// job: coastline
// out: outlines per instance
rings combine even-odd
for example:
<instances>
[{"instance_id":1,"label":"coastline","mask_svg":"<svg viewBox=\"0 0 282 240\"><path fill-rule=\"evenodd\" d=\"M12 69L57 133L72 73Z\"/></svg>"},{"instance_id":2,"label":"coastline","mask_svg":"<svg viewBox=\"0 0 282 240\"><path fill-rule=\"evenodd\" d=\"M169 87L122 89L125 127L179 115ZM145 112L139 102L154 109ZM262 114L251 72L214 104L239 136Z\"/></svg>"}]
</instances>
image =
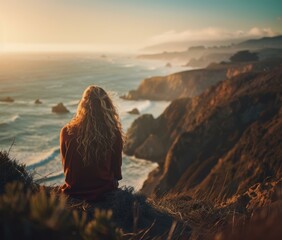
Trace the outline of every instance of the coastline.
<instances>
[{"instance_id":1,"label":"coastline","mask_svg":"<svg viewBox=\"0 0 282 240\"><path fill-rule=\"evenodd\" d=\"M13 103L1 102L0 107L2 114L0 118L2 132L0 134L0 143L3 149L8 150L15 137L15 143L10 152L12 157L27 165L28 169L35 174L35 179L49 177L41 182L51 185L63 183L63 175L59 150L59 133L64 124L68 122L74 114L84 86L92 84L100 85L112 94L123 122L124 132L138 116L126 113L135 107L139 109L141 114L150 113L160 115L170 102L158 102L146 100L136 101L123 101L119 96L138 86L143 79L152 75L164 75L175 70L172 68L166 68L161 64L154 64L125 57L119 57L115 56L101 59L97 57L83 56L79 57L69 56L64 57L49 55L48 59L45 54L27 56L23 55L19 56L8 56L8 61L16 61L18 65L17 73L13 75L0 64L1 76L1 93L11 97L15 100ZM124 162L135 168L141 167L140 181L124 181L119 185L127 185L136 184L137 190L141 188L154 163L148 162L144 165L142 160L135 159L131 162L130 157L125 156ZM58 115L51 112L51 107L58 103L62 102L71 113ZM32 66L34 60L38 61L38 66L35 72ZM39 99L43 104L34 104L35 99ZM22 86L22 79L29 79L26 84ZM75 90L69 89L70 84ZM127 166L123 166L125 173ZM147 167L149 171L145 171Z\"/></svg>"}]
</instances>

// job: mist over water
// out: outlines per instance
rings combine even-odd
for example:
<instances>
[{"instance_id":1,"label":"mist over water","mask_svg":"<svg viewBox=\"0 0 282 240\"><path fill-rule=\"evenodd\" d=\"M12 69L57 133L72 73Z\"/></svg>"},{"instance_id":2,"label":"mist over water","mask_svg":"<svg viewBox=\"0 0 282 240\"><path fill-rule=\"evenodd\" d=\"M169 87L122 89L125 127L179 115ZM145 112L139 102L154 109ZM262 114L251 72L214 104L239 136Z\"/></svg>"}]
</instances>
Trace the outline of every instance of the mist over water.
<instances>
[{"instance_id":1,"label":"mist over water","mask_svg":"<svg viewBox=\"0 0 282 240\"><path fill-rule=\"evenodd\" d=\"M11 151L11 156L26 164L29 170L33 172L35 179L45 178L41 181L45 184L60 184L64 181L60 156L59 141L60 130L75 114L77 105L85 88L94 84L102 87L112 95L114 102L118 109L125 132L137 116L126 113L136 107L142 113L152 113L156 118L170 102L153 102L148 100L136 101L126 101L118 98L130 90L135 89L144 78L157 75L164 75L184 69L180 67L172 68L167 68L161 63L140 61L130 56L114 56L102 58L98 55L45 54L35 55L4 55L0 57L0 99L9 96L16 100L12 103L0 102L0 150L8 150L14 141ZM149 172L157 166L155 163L124 156L123 161L123 179L120 185L131 185L137 189L141 187ZM51 107L62 101L66 107L70 110L70 114L55 114L51 112ZM43 104L34 104L35 99L40 99Z\"/></svg>"}]
</instances>

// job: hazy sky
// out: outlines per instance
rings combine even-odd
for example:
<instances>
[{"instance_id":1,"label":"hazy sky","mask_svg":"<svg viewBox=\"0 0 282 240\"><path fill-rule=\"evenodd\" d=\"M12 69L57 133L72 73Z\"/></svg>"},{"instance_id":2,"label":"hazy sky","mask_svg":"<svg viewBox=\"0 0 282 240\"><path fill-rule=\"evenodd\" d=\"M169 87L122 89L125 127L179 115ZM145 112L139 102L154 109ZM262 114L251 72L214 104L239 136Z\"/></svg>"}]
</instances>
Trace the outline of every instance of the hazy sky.
<instances>
[{"instance_id":1,"label":"hazy sky","mask_svg":"<svg viewBox=\"0 0 282 240\"><path fill-rule=\"evenodd\" d=\"M134 49L147 45L172 41L180 41L210 39L224 39L249 37L272 36L282 32L282 0L276 0L174 0L65 0L0 0L0 49L41 48L51 49L57 47L74 48L113 49Z\"/></svg>"}]
</instances>

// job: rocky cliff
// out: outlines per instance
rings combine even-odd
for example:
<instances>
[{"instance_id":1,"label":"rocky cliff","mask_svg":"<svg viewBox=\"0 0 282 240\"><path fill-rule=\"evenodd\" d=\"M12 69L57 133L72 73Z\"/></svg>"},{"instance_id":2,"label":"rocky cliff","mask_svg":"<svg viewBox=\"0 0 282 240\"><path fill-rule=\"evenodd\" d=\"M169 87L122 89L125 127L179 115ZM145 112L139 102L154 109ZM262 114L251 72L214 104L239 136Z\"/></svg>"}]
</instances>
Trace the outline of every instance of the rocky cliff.
<instances>
[{"instance_id":1,"label":"rocky cliff","mask_svg":"<svg viewBox=\"0 0 282 240\"><path fill-rule=\"evenodd\" d=\"M267 70L259 72L250 72L236 76L221 82L207 90L199 96L192 98L183 98L173 101L160 117L156 119L151 119L149 125L154 127L145 133L141 141L134 133L137 129L142 132L143 126L135 121L135 130L131 127L128 132L137 138L133 141L136 145L139 153L145 153L150 147L152 152L155 146L152 142L152 138L158 149L162 146L163 151L158 151L158 156L151 157L148 153L140 157L156 160L160 163L160 167L151 173L143 187L143 191L150 195L161 196L166 193L177 193L184 192L196 196L208 195L210 199L220 199L228 201L236 196L245 195L258 185L267 182L274 187L274 182L281 181L282 173L282 103L282 65L274 70ZM132 145L128 144L125 148L125 153ZM262 194L256 191L249 196L257 194ZM131 148L131 153L135 152L134 148Z\"/></svg>"},{"instance_id":2,"label":"rocky cliff","mask_svg":"<svg viewBox=\"0 0 282 240\"><path fill-rule=\"evenodd\" d=\"M175 99L179 97L187 96L192 97L197 95L210 86L225 78L226 74L226 68L222 68L220 69L206 69L187 71L177 73L166 76L161 76L148 78L142 81L140 85L137 90L130 91L127 95L122 97L123 98L129 100L147 99L154 100L171 100Z\"/></svg>"},{"instance_id":3,"label":"rocky cliff","mask_svg":"<svg viewBox=\"0 0 282 240\"><path fill-rule=\"evenodd\" d=\"M121 97L124 99L131 100L145 99L156 100L172 100L183 97L194 97L200 94L207 89L220 81L248 72L257 72L271 69L280 64L281 60L279 59L270 59L260 62L240 63L234 64L230 63L220 64L212 64L206 68L175 73L167 76L160 76L144 79L139 86L137 90L132 90L126 95Z\"/></svg>"}]
</instances>

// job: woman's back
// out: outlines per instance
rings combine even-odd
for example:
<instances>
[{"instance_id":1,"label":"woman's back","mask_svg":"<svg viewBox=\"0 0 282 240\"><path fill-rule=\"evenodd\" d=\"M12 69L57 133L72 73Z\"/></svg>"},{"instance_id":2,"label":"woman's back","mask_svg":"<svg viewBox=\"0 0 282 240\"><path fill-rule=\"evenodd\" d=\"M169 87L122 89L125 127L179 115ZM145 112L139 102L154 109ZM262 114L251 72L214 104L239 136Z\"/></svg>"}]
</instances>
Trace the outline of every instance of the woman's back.
<instances>
[{"instance_id":1,"label":"woman's back","mask_svg":"<svg viewBox=\"0 0 282 240\"><path fill-rule=\"evenodd\" d=\"M76 139L77 137L77 130L74 130L71 135L69 135L65 126L61 131L61 138L60 136L61 148L62 162L64 169L65 179L65 183L62 188L63 192L77 198L81 198L87 200L97 200L106 192L111 191L117 188L116 181L121 179L121 158L122 144L120 139L118 139L114 147L115 151L106 154L106 158L95 161L96 159L90 165L86 166L83 163L81 155L77 150L78 146Z\"/></svg>"},{"instance_id":2,"label":"woman's back","mask_svg":"<svg viewBox=\"0 0 282 240\"><path fill-rule=\"evenodd\" d=\"M88 200L96 200L101 198L104 193L111 191L117 188L117 180L121 180L122 149L123 143L120 123L115 109L110 99L104 90L95 86L87 88L80 103L76 117L61 130L60 139L61 154L65 177L65 183L61 188L63 192L77 198Z\"/></svg>"}]
</instances>

